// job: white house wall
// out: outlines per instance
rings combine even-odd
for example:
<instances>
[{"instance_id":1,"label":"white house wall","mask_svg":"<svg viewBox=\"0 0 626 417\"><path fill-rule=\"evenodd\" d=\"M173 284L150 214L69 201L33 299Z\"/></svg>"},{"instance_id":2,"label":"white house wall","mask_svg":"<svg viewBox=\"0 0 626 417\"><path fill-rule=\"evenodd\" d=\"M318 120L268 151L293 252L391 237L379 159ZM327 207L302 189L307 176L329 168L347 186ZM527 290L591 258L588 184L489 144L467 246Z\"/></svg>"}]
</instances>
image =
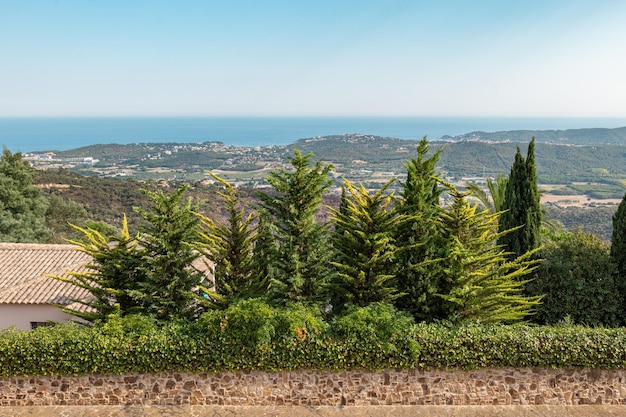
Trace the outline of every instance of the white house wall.
<instances>
[{"instance_id":1,"label":"white house wall","mask_svg":"<svg viewBox=\"0 0 626 417\"><path fill-rule=\"evenodd\" d=\"M58 307L49 305L35 305L13 304L4 304L0 306L0 329L5 329L15 325L17 329L26 330L31 330L31 322L42 322L53 321L63 323L76 318L61 311Z\"/></svg>"}]
</instances>

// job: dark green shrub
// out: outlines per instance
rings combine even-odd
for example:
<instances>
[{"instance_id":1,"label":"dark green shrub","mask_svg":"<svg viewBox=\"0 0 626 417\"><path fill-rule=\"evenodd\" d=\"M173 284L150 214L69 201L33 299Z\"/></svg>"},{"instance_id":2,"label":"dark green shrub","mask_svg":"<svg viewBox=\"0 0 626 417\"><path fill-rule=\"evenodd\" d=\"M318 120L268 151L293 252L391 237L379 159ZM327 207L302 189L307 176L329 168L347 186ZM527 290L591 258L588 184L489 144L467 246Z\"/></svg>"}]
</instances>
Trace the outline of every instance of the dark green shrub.
<instances>
[{"instance_id":1,"label":"dark green shrub","mask_svg":"<svg viewBox=\"0 0 626 417\"><path fill-rule=\"evenodd\" d=\"M609 245L594 234L575 229L572 233L565 234L555 241L548 244L539 252L543 259L535 273L533 280L526 284L526 293L532 295L543 295L542 303L536 307L536 314L529 317L533 321L540 324L555 324L569 317L572 322L594 326L615 326L620 324L619 310L620 304L620 294L614 282L613 267L610 260Z\"/></svg>"}]
</instances>

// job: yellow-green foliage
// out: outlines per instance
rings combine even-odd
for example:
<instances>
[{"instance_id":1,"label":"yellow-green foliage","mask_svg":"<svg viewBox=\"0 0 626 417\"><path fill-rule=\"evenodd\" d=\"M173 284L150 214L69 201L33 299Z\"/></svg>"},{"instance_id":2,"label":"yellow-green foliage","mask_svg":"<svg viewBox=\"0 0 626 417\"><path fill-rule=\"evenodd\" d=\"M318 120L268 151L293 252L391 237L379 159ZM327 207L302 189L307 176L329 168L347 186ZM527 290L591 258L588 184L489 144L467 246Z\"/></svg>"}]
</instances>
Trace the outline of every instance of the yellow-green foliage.
<instances>
[{"instance_id":1,"label":"yellow-green foliage","mask_svg":"<svg viewBox=\"0 0 626 417\"><path fill-rule=\"evenodd\" d=\"M395 180L390 180L372 195L362 184L359 188L346 180L345 186L351 197L343 196L341 210L334 210L333 218L336 228L333 237L333 246L335 250L335 260L331 263L336 269L336 274L331 282L332 291L334 296L332 302L334 308L339 309L346 303L365 306L372 302L391 301L401 296L396 287L395 274L397 270L397 254L399 250L394 239L394 233L404 216L398 215L389 207L392 201L392 195L387 193L387 189Z\"/></svg>"},{"instance_id":2,"label":"yellow-green foliage","mask_svg":"<svg viewBox=\"0 0 626 417\"><path fill-rule=\"evenodd\" d=\"M514 322L524 319L540 301L540 296L528 297L523 294L524 277L534 270L538 261L532 257L536 252L529 252L508 261L507 254L496 243L497 239L510 231L497 232L497 213L491 213L486 210L477 212L477 207L470 205L466 198L469 192L462 193L450 184L446 184L454 200L447 209L443 211L441 220L446 246L445 257L432 263L434 268L440 268L444 283L449 282L449 291L438 295L446 301L449 320L456 321L472 319L486 323Z\"/></svg>"},{"instance_id":3,"label":"yellow-green foliage","mask_svg":"<svg viewBox=\"0 0 626 417\"><path fill-rule=\"evenodd\" d=\"M74 302L89 308L86 309L75 309L64 307L63 311L89 321L102 320L117 310L126 315L143 309L142 303L133 295L141 289L141 283L145 282L145 274L142 270L142 251L139 247L138 236L132 236L129 232L126 216L123 217L122 229L113 236L109 236L95 229L73 226L76 230L82 234L82 240L69 241L77 246L78 250L91 256L91 260L86 266L86 271L81 272L69 271L67 276L52 276L51 278L66 282L89 291L91 297L87 299L75 299Z\"/></svg>"}]
</instances>

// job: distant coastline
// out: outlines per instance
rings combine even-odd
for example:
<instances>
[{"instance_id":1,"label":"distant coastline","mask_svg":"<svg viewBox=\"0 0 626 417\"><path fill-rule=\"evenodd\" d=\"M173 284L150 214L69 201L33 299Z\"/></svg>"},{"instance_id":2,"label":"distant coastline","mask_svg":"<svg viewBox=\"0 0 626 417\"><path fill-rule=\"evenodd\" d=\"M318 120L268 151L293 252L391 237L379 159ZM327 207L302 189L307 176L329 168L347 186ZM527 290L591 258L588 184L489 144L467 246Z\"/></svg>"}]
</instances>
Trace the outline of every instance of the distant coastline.
<instances>
[{"instance_id":1,"label":"distant coastline","mask_svg":"<svg viewBox=\"0 0 626 417\"><path fill-rule=\"evenodd\" d=\"M285 145L294 143L299 139L345 133L359 133L404 139L419 139L425 136L432 140L437 140L445 136L455 136L477 131L490 132L521 130L559 130L589 128L614 128L626 126L626 118L560 118L500 117L339 117L79 117L0 118L0 144L13 152L26 152L52 150L67 150L95 144L163 143L168 142L181 143L216 141L235 146Z\"/></svg>"}]
</instances>

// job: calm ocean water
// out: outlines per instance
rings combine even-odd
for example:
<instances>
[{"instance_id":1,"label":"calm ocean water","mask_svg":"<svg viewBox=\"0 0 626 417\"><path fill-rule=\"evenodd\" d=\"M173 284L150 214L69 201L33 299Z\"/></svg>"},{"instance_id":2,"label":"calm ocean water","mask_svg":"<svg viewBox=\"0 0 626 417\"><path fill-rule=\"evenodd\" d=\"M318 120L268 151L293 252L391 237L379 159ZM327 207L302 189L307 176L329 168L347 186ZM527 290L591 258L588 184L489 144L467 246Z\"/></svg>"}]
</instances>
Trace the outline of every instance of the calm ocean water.
<instances>
[{"instance_id":1,"label":"calm ocean water","mask_svg":"<svg viewBox=\"0 0 626 417\"><path fill-rule=\"evenodd\" d=\"M465 117L129 117L125 118L0 118L0 144L14 152L23 152L72 149L93 144L164 142L193 142L218 141L237 146L252 146L290 144L302 138L347 133L359 133L393 137L404 139L418 139L425 136L434 141L445 135L458 135L474 131L533 130L590 128L600 127L611 128L626 126L626 118L509 118Z\"/></svg>"}]
</instances>

